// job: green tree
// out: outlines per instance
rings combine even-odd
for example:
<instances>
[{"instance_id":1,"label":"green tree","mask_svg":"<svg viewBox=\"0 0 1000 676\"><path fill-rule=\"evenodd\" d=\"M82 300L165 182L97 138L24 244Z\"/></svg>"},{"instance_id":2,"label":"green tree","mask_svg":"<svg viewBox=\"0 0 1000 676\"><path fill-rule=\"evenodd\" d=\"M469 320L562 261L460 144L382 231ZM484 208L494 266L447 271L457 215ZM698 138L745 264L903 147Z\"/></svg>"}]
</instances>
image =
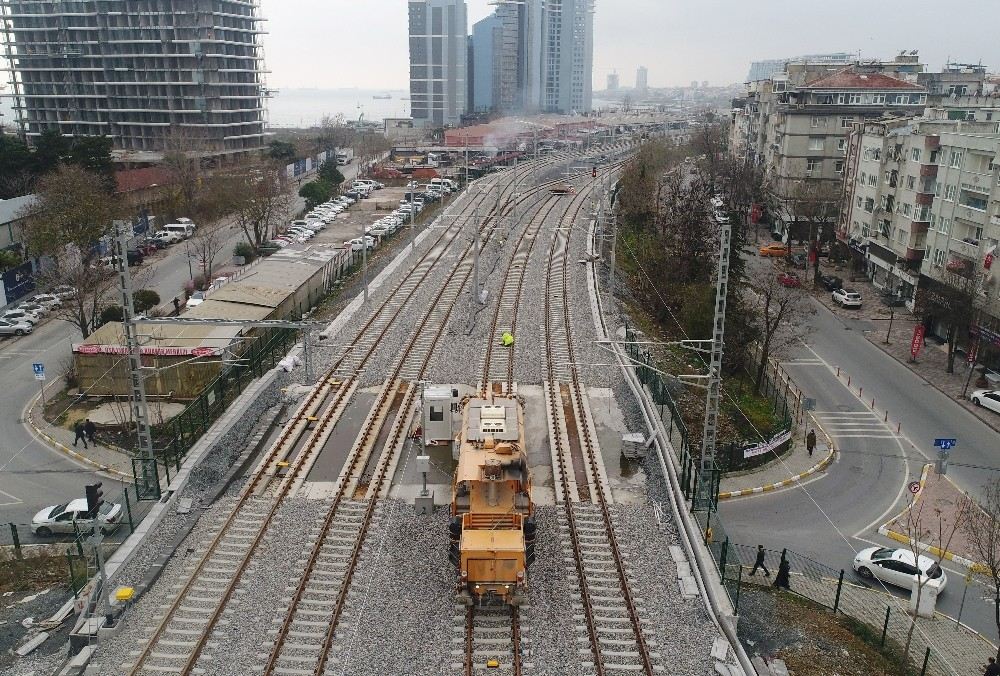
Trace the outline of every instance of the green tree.
<instances>
[{"instance_id":1,"label":"green tree","mask_svg":"<svg viewBox=\"0 0 1000 676\"><path fill-rule=\"evenodd\" d=\"M161 300L159 295L155 290L149 289L141 289L133 293L133 304L136 313L143 313L159 305Z\"/></svg>"},{"instance_id":2,"label":"green tree","mask_svg":"<svg viewBox=\"0 0 1000 676\"><path fill-rule=\"evenodd\" d=\"M107 189L110 193L115 190L114 177L114 166L111 153L112 147L112 141L110 137L100 136L101 137L74 137L70 145L65 161L97 174L102 175Z\"/></svg>"},{"instance_id":3,"label":"green tree","mask_svg":"<svg viewBox=\"0 0 1000 676\"><path fill-rule=\"evenodd\" d=\"M36 176L34 157L26 144L16 137L0 134L0 199L7 199L30 193Z\"/></svg>"},{"instance_id":4,"label":"green tree","mask_svg":"<svg viewBox=\"0 0 1000 676\"><path fill-rule=\"evenodd\" d=\"M104 308L100 313L99 324L102 325L112 322L122 322L124 319L124 312L121 305L111 305Z\"/></svg>"},{"instance_id":5,"label":"green tree","mask_svg":"<svg viewBox=\"0 0 1000 676\"><path fill-rule=\"evenodd\" d=\"M21 264L22 260L21 256L14 251L6 249L0 251L0 271L3 271Z\"/></svg>"},{"instance_id":6,"label":"green tree","mask_svg":"<svg viewBox=\"0 0 1000 676\"><path fill-rule=\"evenodd\" d=\"M345 181L345 178L339 170L335 162L327 160L322 164L318 172L318 177L330 184L336 189Z\"/></svg>"},{"instance_id":7,"label":"green tree","mask_svg":"<svg viewBox=\"0 0 1000 676\"><path fill-rule=\"evenodd\" d=\"M306 208L311 209L320 204L330 199L333 192L333 188L331 184L321 179L317 179L304 184L299 191L299 195L306 200Z\"/></svg>"},{"instance_id":8,"label":"green tree","mask_svg":"<svg viewBox=\"0 0 1000 676\"><path fill-rule=\"evenodd\" d=\"M291 143L284 141L274 140L269 143L268 156L274 160L290 162L296 159L297 155L296 147Z\"/></svg>"},{"instance_id":9,"label":"green tree","mask_svg":"<svg viewBox=\"0 0 1000 676\"><path fill-rule=\"evenodd\" d=\"M34 158L35 170L37 174L45 174L54 170L67 156L70 150L70 139L61 135L59 131L50 129L41 133L34 142Z\"/></svg>"}]
</instances>

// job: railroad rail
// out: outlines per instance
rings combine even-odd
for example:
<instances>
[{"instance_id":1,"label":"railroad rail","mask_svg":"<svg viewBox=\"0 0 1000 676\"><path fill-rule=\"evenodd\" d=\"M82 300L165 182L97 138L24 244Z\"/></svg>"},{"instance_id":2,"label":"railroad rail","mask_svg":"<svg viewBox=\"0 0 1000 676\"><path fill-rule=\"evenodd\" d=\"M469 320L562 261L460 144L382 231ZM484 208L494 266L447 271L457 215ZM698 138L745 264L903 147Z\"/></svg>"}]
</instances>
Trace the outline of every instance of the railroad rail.
<instances>
[{"instance_id":1,"label":"railroad rail","mask_svg":"<svg viewBox=\"0 0 1000 676\"><path fill-rule=\"evenodd\" d=\"M662 670L653 664L652 643L646 639L615 531L609 507L610 491L603 477L603 469L582 385L579 380L569 304L569 267L567 263L575 221L582 207L581 200L569 223L555 232L549 249L545 296L544 337L547 348L545 393L553 445L553 468L557 476L557 498L564 507L561 523L570 542L578 578L582 613L593 659L593 668L598 676L621 669L641 671L647 676L652 676ZM581 488L586 475L588 503ZM575 471L581 462L585 473Z\"/></svg>"},{"instance_id":2,"label":"railroad rail","mask_svg":"<svg viewBox=\"0 0 1000 676\"><path fill-rule=\"evenodd\" d=\"M521 632L519 609L515 606L500 605L470 606L463 605L458 607L459 617L464 609L465 652L461 668L463 676L474 676L477 664L483 665L493 673L514 676L522 676L525 666L522 659Z\"/></svg>"},{"instance_id":3,"label":"railroad rail","mask_svg":"<svg viewBox=\"0 0 1000 676\"><path fill-rule=\"evenodd\" d=\"M238 496L234 506L163 617L129 669L129 674L136 676L146 671L190 674L193 669L268 527L296 480L306 469L322 447L356 387L354 376L342 378L337 372L350 355L362 355L351 366L355 373L371 358L375 347L393 324L419 285L433 265L427 265L427 259L435 250L439 259L461 231L461 225L446 228L410 269L384 303L376 309L358 331L354 343L360 342L363 337L376 337L364 343L361 350L345 352L312 389L266 454ZM294 456L272 497L263 497L280 465ZM480 197L474 195L462 213L471 212ZM559 160L542 163L542 169ZM450 235L445 247L438 245ZM514 184L510 181L504 191Z\"/></svg>"}]
</instances>

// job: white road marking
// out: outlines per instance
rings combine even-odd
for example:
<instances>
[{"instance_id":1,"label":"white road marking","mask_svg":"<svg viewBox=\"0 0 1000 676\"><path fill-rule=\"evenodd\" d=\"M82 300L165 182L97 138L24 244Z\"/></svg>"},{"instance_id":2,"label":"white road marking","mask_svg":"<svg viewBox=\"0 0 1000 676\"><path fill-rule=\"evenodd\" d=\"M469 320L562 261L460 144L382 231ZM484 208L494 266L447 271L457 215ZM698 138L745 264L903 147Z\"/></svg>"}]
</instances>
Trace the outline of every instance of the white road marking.
<instances>
[{"instance_id":1,"label":"white road marking","mask_svg":"<svg viewBox=\"0 0 1000 676\"><path fill-rule=\"evenodd\" d=\"M7 506L11 506L21 504L23 504L23 501L11 494L5 491L0 490L0 494L9 498L12 501L4 502L0 502L0 507Z\"/></svg>"}]
</instances>

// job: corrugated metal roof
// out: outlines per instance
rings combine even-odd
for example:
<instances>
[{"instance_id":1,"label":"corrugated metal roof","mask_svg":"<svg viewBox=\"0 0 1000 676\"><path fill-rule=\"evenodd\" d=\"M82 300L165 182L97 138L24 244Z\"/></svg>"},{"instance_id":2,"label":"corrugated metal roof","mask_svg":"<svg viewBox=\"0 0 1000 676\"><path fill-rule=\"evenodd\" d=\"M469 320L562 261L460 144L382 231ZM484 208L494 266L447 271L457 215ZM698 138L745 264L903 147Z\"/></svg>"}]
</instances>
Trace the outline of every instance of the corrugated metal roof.
<instances>
[{"instance_id":1,"label":"corrugated metal roof","mask_svg":"<svg viewBox=\"0 0 1000 676\"><path fill-rule=\"evenodd\" d=\"M25 207L34 204L38 199L36 195L32 194L3 200L0 198L0 225L12 222L19 219L21 210Z\"/></svg>"},{"instance_id":2,"label":"corrugated metal roof","mask_svg":"<svg viewBox=\"0 0 1000 676\"><path fill-rule=\"evenodd\" d=\"M290 294L297 287L287 288L279 288L254 284L250 280L256 281L256 277L229 283L212 294L212 300L228 302L238 304L254 305L272 309L277 308Z\"/></svg>"},{"instance_id":3,"label":"corrugated metal roof","mask_svg":"<svg viewBox=\"0 0 1000 676\"><path fill-rule=\"evenodd\" d=\"M143 324L138 327L139 340L141 347L207 347L224 348L230 345L241 334L242 328L230 326L180 325L171 324L153 325ZM89 345L101 345L124 346L125 342L121 322L112 322L104 325L90 335L82 344Z\"/></svg>"},{"instance_id":4,"label":"corrugated metal roof","mask_svg":"<svg viewBox=\"0 0 1000 676\"><path fill-rule=\"evenodd\" d=\"M186 311L183 316L187 318L210 319L245 320L256 321L265 319L272 313L273 308L264 306L224 301L213 297Z\"/></svg>"}]
</instances>

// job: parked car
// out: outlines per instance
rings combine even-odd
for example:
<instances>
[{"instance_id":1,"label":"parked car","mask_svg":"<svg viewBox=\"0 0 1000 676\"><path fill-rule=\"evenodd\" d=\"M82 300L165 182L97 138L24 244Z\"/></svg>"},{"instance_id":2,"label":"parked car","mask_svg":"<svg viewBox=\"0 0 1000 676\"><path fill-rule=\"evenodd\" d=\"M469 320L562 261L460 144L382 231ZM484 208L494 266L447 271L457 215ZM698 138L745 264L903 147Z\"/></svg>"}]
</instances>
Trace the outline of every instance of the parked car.
<instances>
[{"instance_id":1,"label":"parked car","mask_svg":"<svg viewBox=\"0 0 1000 676\"><path fill-rule=\"evenodd\" d=\"M788 250L786 245L781 243L773 243L759 248L759 255L765 257L782 257L786 255Z\"/></svg>"},{"instance_id":2,"label":"parked car","mask_svg":"<svg viewBox=\"0 0 1000 676\"><path fill-rule=\"evenodd\" d=\"M936 587L939 594L947 585L947 575L933 559L922 555L916 558L910 550L878 547L871 547L861 550L855 557L853 567L863 579L874 579L910 590L919 577L925 579L927 586Z\"/></svg>"},{"instance_id":3,"label":"parked car","mask_svg":"<svg viewBox=\"0 0 1000 676\"><path fill-rule=\"evenodd\" d=\"M61 298L53 294L37 294L30 299L30 302L36 303L44 306L52 310L56 309L62 306L63 302Z\"/></svg>"},{"instance_id":4,"label":"parked car","mask_svg":"<svg viewBox=\"0 0 1000 676\"><path fill-rule=\"evenodd\" d=\"M205 293L199 290L200 291L195 291L187 301L186 303L186 307L195 307L201 304L206 300Z\"/></svg>"},{"instance_id":5,"label":"parked car","mask_svg":"<svg viewBox=\"0 0 1000 676\"><path fill-rule=\"evenodd\" d=\"M110 532L117 528L122 509L121 504L110 502L103 502L97 510L96 518L87 511L87 502L85 498L79 498L64 504L47 507L38 512L32 519L31 528L35 535L44 537L59 533L65 533L72 534L78 531L85 533L93 530L99 526L104 533Z\"/></svg>"},{"instance_id":6,"label":"parked car","mask_svg":"<svg viewBox=\"0 0 1000 676\"><path fill-rule=\"evenodd\" d=\"M10 335L19 336L29 334L33 331L33 325L27 322L17 322L10 320L0 319L0 335Z\"/></svg>"},{"instance_id":7,"label":"parked car","mask_svg":"<svg viewBox=\"0 0 1000 676\"><path fill-rule=\"evenodd\" d=\"M48 315L51 310L49 306L44 305L31 301L23 303L17 308L24 311L38 316L43 318Z\"/></svg>"},{"instance_id":8,"label":"parked car","mask_svg":"<svg viewBox=\"0 0 1000 676\"><path fill-rule=\"evenodd\" d=\"M796 288L801 287L801 281L797 274L793 273L780 273L777 277L779 283L783 286L791 288Z\"/></svg>"},{"instance_id":9,"label":"parked car","mask_svg":"<svg viewBox=\"0 0 1000 676\"><path fill-rule=\"evenodd\" d=\"M1000 413L1000 390L991 390L983 389L973 391L970 395L970 399L975 405L983 407L998 413Z\"/></svg>"},{"instance_id":10,"label":"parked car","mask_svg":"<svg viewBox=\"0 0 1000 676\"><path fill-rule=\"evenodd\" d=\"M828 274L820 276L820 282L827 291L834 291L843 287L843 279L833 275Z\"/></svg>"},{"instance_id":11,"label":"parked car","mask_svg":"<svg viewBox=\"0 0 1000 676\"><path fill-rule=\"evenodd\" d=\"M838 288L832 292L832 300L843 307L860 308L862 305L862 298L861 294L851 289Z\"/></svg>"},{"instance_id":12,"label":"parked car","mask_svg":"<svg viewBox=\"0 0 1000 676\"><path fill-rule=\"evenodd\" d=\"M19 307L7 310L0 317L2 319L17 323L28 323L33 326L37 324L41 321L41 316L37 314L27 311Z\"/></svg>"},{"instance_id":13,"label":"parked car","mask_svg":"<svg viewBox=\"0 0 1000 676\"><path fill-rule=\"evenodd\" d=\"M54 295L63 300L76 298L77 294L77 290L73 287L65 285L60 285L51 290L51 294Z\"/></svg>"},{"instance_id":14,"label":"parked car","mask_svg":"<svg viewBox=\"0 0 1000 676\"><path fill-rule=\"evenodd\" d=\"M166 230L162 230L154 235L149 239L154 242L158 242L167 245L171 245L180 241L184 238L178 233Z\"/></svg>"}]
</instances>

